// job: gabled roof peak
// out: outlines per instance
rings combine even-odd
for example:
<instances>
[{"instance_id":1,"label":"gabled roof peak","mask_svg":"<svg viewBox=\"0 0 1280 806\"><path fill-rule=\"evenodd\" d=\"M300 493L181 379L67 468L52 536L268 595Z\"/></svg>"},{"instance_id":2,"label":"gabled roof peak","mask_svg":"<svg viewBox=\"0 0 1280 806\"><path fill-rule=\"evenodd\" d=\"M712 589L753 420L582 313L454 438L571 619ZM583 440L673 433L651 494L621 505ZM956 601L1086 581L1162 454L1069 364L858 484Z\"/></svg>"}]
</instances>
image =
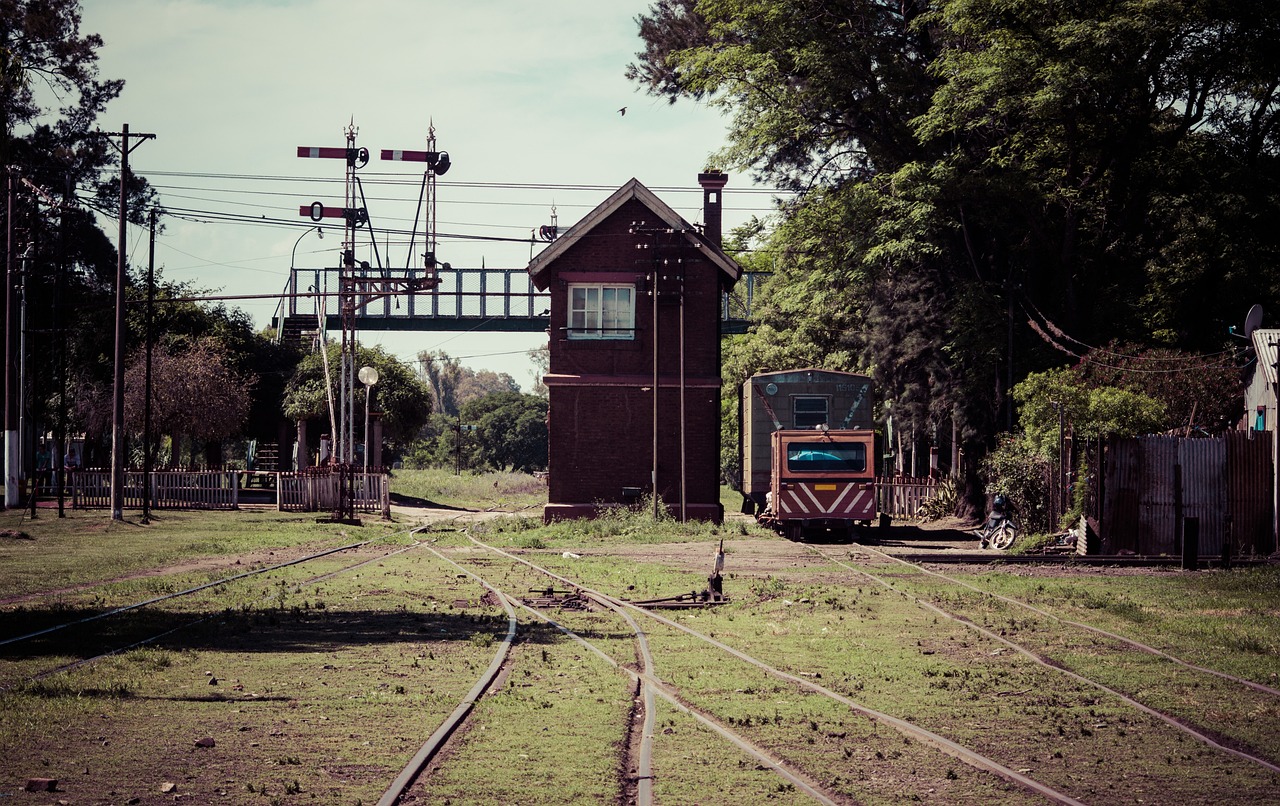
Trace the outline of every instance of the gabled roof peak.
<instances>
[{"instance_id":1,"label":"gabled roof peak","mask_svg":"<svg viewBox=\"0 0 1280 806\"><path fill-rule=\"evenodd\" d=\"M538 277L561 255L629 201L638 200L654 213L663 223L675 230L679 231L692 243L704 249L708 257L727 277L730 283L737 281L741 270L734 261L725 254L721 248L713 244L637 179L633 177L531 260L527 268L530 276L539 287L546 287L538 282Z\"/></svg>"}]
</instances>

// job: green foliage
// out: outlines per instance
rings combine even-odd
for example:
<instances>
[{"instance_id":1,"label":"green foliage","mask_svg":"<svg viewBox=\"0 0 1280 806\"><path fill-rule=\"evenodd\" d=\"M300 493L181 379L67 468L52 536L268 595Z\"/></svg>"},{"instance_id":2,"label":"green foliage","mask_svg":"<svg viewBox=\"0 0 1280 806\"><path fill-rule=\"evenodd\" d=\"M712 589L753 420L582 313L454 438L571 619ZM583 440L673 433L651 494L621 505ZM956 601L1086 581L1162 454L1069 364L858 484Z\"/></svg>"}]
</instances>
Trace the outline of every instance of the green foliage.
<instances>
[{"instance_id":1,"label":"green foliage","mask_svg":"<svg viewBox=\"0 0 1280 806\"><path fill-rule=\"evenodd\" d=\"M1240 418L1241 374L1230 354L1207 357L1168 348L1144 348L1131 344L1111 343L1107 348L1092 350L1079 365L1078 372L1090 385L1119 387L1148 395L1163 404L1164 418L1154 430L1167 431L1194 427L1214 434L1229 428Z\"/></svg>"},{"instance_id":2,"label":"green foliage","mask_svg":"<svg viewBox=\"0 0 1280 806\"><path fill-rule=\"evenodd\" d=\"M1220 352L1248 301L1280 308L1280 230L1265 224L1279 214L1280 140L1273 135L1280 107L1270 40L1280 28L1280 7L1258 2L1206 4L1174 0L1056 4L963 0L816 4L803 0L659 0L638 20L644 48L627 74L655 96L710 102L731 115L729 140L715 162L802 192L780 208L751 265L768 264L774 275L756 297L756 330L727 353L726 383L772 363L870 369L899 426L923 432L957 423L967 458L981 458L1011 410L1010 390L1022 378L1114 339L1181 350L1180 356ZM1194 363L1180 360L1182 374L1167 373L1168 395L1132 365L1128 381L1101 384L1156 398L1168 424L1223 423L1231 397L1227 374L1189 372ZM1094 395L1090 419L1099 434L1146 427L1156 409L1129 394ZM1188 396L1194 377L1212 389Z\"/></svg>"},{"instance_id":3,"label":"green foliage","mask_svg":"<svg viewBox=\"0 0 1280 806\"><path fill-rule=\"evenodd\" d=\"M1139 392L1112 387L1090 387L1076 371L1065 367L1040 373L1031 373L1013 389L1013 397L1019 405L1019 423L1028 451L1047 460L1057 460L1059 436L1072 432L1077 438L1096 439L1114 436L1129 437L1151 432L1164 422L1164 408L1159 402Z\"/></svg>"},{"instance_id":4,"label":"green foliage","mask_svg":"<svg viewBox=\"0 0 1280 806\"><path fill-rule=\"evenodd\" d=\"M1006 436L983 460L981 469L989 494L1003 493L1013 505L1013 517L1022 532L1049 529L1047 505L1047 481L1053 468L1045 458L1032 450L1026 441Z\"/></svg>"},{"instance_id":5,"label":"green foliage","mask_svg":"<svg viewBox=\"0 0 1280 806\"><path fill-rule=\"evenodd\" d=\"M954 479L948 478L940 482L936 494L921 505L918 511L918 515L921 520L926 522L935 521L954 513L959 503L959 492Z\"/></svg>"},{"instance_id":6,"label":"green foliage","mask_svg":"<svg viewBox=\"0 0 1280 806\"><path fill-rule=\"evenodd\" d=\"M474 437L479 449L478 458L485 466L497 470L511 470L517 472L529 472L546 467L548 458L547 400L538 396L510 391L489 394L466 402L461 408L462 421L475 425Z\"/></svg>"},{"instance_id":7,"label":"green foliage","mask_svg":"<svg viewBox=\"0 0 1280 806\"><path fill-rule=\"evenodd\" d=\"M414 468L442 467L471 470L509 470L526 473L546 468L548 455L547 400L539 396L506 391L474 398L462 405L460 416L434 415L406 455L405 462Z\"/></svg>"},{"instance_id":8,"label":"green foliage","mask_svg":"<svg viewBox=\"0 0 1280 806\"><path fill-rule=\"evenodd\" d=\"M408 368L380 347L370 348L361 346L356 351L355 366L373 366L379 373L379 381L372 389L372 407L383 412L384 440L392 453L398 453L408 444L427 421L431 413L430 392ZM330 413L330 399L336 412L340 399L341 345L330 342L324 355L319 352L309 354L300 361L286 388L283 403L283 414L293 420L321 418L327 431ZM354 415L357 422L364 422L366 396L357 384ZM326 359L329 382L326 384Z\"/></svg>"}]
</instances>

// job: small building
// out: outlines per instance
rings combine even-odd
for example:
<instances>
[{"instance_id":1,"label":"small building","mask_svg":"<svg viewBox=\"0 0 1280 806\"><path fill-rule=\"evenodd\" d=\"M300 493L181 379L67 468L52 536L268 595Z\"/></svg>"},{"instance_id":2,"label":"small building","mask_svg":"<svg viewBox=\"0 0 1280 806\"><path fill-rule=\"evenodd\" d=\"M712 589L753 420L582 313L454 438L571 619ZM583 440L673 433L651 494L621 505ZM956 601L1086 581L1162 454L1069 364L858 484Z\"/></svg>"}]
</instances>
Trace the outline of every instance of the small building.
<instances>
[{"instance_id":1,"label":"small building","mask_svg":"<svg viewBox=\"0 0 1280 806\"><path fill-rule=\"evenodd\" d=\"M1280 329L1267 329L1255 328L1249 333L1256 356L1252 375L1245 388L1245 409L1241 424L1242 429L1267 433L1271 440L1271 533L1273 550L1280 542L1280 471L1280 441L1277 437L1277 381L1280 364Z\"/></svg>"},{"instance_id":2,"label":"small building","mask_svg":"<svg viewBox=\"0 0 1280 806\"><path fill-rule=\"evenodd\" d=\"M527 269L536 288L551 291L548 374L543 379L549 390L549 492L544 520L593 517L604 508L637 505L643 497L655 495L676 518L721 521L724 512L719 500L720 394L720 332L722 295L737 281L740 267L721 250L722 192L728 175L712 172L698 175L704 198L704 229L696 229L636 179L631 179L532 260Z\"/></svg>"}]
</instances>

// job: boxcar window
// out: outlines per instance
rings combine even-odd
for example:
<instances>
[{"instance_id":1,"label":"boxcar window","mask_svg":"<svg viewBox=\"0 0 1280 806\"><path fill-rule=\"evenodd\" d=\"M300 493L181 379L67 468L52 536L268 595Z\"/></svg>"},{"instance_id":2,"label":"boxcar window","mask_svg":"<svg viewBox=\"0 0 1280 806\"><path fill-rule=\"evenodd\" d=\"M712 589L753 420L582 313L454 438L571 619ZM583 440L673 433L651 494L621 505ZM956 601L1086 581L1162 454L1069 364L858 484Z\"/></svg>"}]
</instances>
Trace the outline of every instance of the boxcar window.
<instances>
[{"instance_id":1,"label":"boxcar window","mask_svg":"<svg viewBox=\"0 0 1280 806\"><path fill-rule=\"evenodd\" d=\"M823 442L821 443L791 443L786 446L787 470L793 472L865 472L867 466L866 444L861 442Z\"/></svg>"},{"instance_id":2,"label":"boxcar window","mask_svg":"<svg viewBox=\"0 0 1280 806\"><path fill-rule=\"evenodd\" d=\"M634 287L596 284L570 284L569 289L569 310L567 336L571 339L634 339Z\"/></svg>"},{"instance_id":3,"label":"boxcar window","mask_svg":"<svg viewBox=\"0 0 1280 806\"><path fill-rule=\"evenodd\" d=\"M794 427L800 429L813 428L820 425L828 424L828 398L815 396L797 396L792 399L793 409Z\"/></svg>"}]
</instances>

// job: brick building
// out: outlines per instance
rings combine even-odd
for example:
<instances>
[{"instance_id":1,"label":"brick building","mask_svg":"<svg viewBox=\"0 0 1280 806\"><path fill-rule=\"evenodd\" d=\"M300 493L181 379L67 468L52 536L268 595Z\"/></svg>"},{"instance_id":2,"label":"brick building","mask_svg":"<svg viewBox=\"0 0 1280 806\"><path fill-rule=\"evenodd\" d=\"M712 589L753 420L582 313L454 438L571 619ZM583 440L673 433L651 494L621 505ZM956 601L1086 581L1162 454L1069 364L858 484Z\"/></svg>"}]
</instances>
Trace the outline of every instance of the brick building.
<instances>
[{"instance_id":1,"label":"brick building","mask_svg":"<svg viewBox=\"0 0 1280 806\"><path fill-rule=\"evenodd\" d=\"M718 521L724 516L719 500L720 373L720 318L722 294L736 283L740 268L720 249L721 193L728 176L716 172L698 175L704 198L704 231L697 230L634 178L628 182L532 260L527 269L537 288L551 291L549 373L543 379L549 390L549 497L544 520L594 516L602 507L632 504L655 490L673 516Z\"/></svg>"}]
</instances>

